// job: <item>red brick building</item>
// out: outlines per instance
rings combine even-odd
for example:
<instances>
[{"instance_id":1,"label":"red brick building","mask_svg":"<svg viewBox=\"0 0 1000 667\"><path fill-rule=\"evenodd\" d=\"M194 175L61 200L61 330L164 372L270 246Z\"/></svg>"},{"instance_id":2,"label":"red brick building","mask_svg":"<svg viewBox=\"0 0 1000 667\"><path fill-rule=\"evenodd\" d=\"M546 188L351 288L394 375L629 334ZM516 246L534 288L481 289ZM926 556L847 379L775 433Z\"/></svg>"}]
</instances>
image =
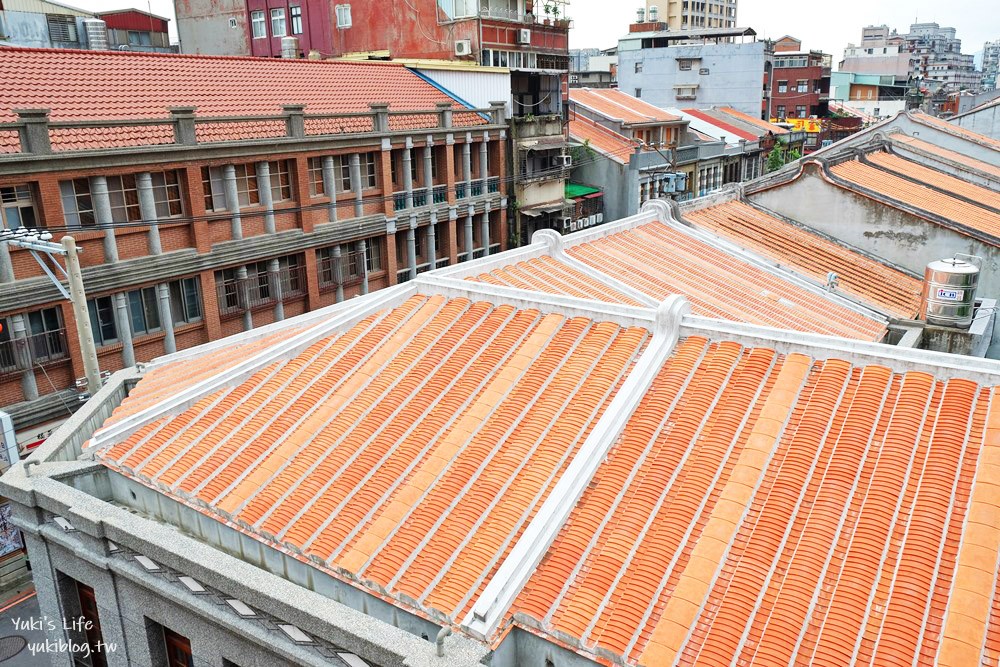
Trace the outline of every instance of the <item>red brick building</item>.
<instances>
[{"instance_id":1,"label":"red brick building","mask_svg":"<svg viewBox=\"0 0 1000 667\"><path fill-rule=\"evenodd\" d=\"M447 94L398 64L180 56L152 54L5 49L0 58L0 77L5 83L0 115L0 226L48 228L56 239L69 232L83 249L81 257L101 369L108 372L411 279L416 273L507 248L504 107L468 111ZM72 311L28 251L0 243L0 406L12 414L21 435L68 414L78 404L74 385L84 373Z\"/></svg>"},{"instance_id":2,"label":"red brick building","mask_svg":"<svg viewBox=\"0 0 1000 667\"><path fill-rule=\"evenodd\" d=\"M770 118L780 120L792 118L826 117L828 113L831 73L831 56L818 51L803 51L799 40L787 36L775 42L773 67L771 79L771 92L769 112Z\"/></svg>"}]
</instances>

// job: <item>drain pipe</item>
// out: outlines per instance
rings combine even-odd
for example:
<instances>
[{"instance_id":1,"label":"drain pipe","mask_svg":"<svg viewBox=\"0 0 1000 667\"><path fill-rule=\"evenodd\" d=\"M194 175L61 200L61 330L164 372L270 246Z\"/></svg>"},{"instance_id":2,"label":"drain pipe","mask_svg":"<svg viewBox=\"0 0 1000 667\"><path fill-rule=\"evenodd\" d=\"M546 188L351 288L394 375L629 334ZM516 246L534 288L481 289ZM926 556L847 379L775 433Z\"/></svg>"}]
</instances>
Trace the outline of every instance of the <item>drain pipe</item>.
<instances>
[{"instance_id":1,"label":"drain pipe","mask_svg":"<svg viewBox=\"0 0 1000 667\"><path fill-rule=\"evenodd\" d=\"M444 639L452 634L452 630L450 626L446 626L441 628L436 637L437 655L439 657L444 657Z\"/></svg>"}]
</instances>

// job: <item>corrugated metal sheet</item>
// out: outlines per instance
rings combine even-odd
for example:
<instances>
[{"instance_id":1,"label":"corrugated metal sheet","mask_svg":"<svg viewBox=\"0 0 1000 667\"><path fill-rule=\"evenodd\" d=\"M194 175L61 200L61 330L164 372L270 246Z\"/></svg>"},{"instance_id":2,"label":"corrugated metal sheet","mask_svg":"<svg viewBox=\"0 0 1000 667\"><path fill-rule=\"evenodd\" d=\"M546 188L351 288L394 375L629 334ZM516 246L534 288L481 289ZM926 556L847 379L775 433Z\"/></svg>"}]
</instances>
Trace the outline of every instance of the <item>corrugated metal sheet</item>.
<instances>
[{"instance_id":1,"label":"corrugated metal sheet","mask_svg":"<svg viewBox=\"0 0 1000 667\"><path fill-rule=\"evenodd\" d=\"M431 80L443 88L477 108L487 108L491 101L498 101L502 100L506 102L506 113L510 115L511 103L511 84L509 72L497 72L461 71L427 68L415 68L421 75Z\"/></svg>"},{"instance_id":2,"label":"corrugated metal sheet","mask_svg":"<svg viewBox=\"0 0 1000 667\"><path fill-rule=\"evenodd\" d=\"M45 0L3 0L4 11L41 13L71 15L85 17L91 17L95 15L88 11Z\"/></svg>"},{"instance_id":3,"label":"corrugated metal sheet","mask_svg":"<svg viewBox=\"0 0 1000 667\"><path fill-rule=\"evenodd\" d=\"M146 13L133 10L100 14L100 18L104 20L110 29L157 32L166 33L168 28L168 21Z\"/></svg>"}]
</instances>

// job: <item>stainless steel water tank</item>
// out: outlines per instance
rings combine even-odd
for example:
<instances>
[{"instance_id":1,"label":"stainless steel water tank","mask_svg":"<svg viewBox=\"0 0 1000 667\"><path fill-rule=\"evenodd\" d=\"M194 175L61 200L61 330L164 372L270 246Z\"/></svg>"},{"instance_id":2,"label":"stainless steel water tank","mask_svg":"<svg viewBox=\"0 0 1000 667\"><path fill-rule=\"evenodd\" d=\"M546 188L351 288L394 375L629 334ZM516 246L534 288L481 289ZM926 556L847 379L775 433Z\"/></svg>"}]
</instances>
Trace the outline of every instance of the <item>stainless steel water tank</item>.
<instances>
[{"instance_id":1,"label":"stainless steel water tank","mask_svg":"<svg viewBox=\"0 0 1000 667\"><path fill-rule=\"evenodd\" d=\"M980 269L976 265L957 258L950 258L929 263L926 268L923 291L925 318L928 324L963 328L967 328L971 325L974 315L975 295L978 284Z\"/></svg>"}]
</instances>

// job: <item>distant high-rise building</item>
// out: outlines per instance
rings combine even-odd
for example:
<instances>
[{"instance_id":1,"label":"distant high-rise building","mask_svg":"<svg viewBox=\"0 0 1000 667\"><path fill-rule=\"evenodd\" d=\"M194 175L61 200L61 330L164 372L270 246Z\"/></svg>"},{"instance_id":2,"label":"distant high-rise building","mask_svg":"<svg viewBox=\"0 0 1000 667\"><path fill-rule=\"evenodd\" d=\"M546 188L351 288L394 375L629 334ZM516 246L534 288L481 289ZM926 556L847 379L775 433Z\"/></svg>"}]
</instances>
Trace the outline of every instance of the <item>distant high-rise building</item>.
<instances>
[{"instance_id":1,"label":"distant high-rise building","mask_svg":"<svg viewBox=\"0 0 1000 667\"><path fill-rule=\"evenodd\" d=\"M646 0L645 15L644 21L665 23L668 30L682 30L704 28L736 28L737 0Z\"/></svg>"},{"instance_id":2,"label":"distant high-rise building","mask_svg":"<svg viewBox=\"0 0 1000 667\"><path fill-rule=\"evenodd\" d=\"M978 88L980 84L980 75L975 71L973 55L961 54L961 40L956 37L956 29L948 27L942 27L936 23L916 23L911 25L909 33L904 37L907 48L911 55L911 74L915 79L934 82L943 90L952 91Z\"/></svg>"},{"instance_id":3,"label":"distant high-rise building","mask_svg":"<svg viewBox=\"0 0 1000 667\"><path fill-rule=\"evenodd\" d=\"M997 90L997 85L998 73L1000 73L1000 39L984 43L983 54L981 85L982 90Z\"/></svg>"}]
</instances>

